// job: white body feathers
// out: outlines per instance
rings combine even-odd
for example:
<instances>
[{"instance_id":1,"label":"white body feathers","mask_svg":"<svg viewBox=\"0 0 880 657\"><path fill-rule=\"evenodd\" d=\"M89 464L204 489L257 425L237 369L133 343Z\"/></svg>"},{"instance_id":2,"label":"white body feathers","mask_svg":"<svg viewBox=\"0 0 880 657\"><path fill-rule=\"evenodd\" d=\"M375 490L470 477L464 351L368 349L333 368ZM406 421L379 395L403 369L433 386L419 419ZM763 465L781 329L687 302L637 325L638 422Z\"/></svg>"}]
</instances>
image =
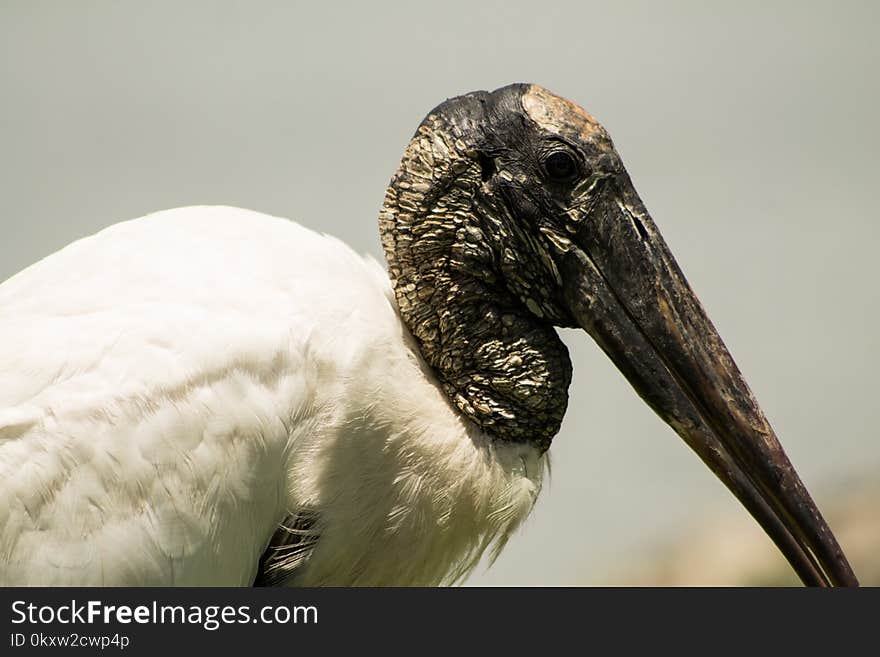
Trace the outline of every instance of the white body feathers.
<instances>
[{"instance_id":1,"label":"white body feathers","mask_svg":"<svg viewBox=\"0 0 880 657\"><path fill-rule=\"evenodd\" d=\"M337 240L307 230L289 221L231 207L193 207L162 212L115 226L65 248L0 285L0 585L250 585L269 538L288 515L306 507L320 518L320 537L309 560L291 583L314 585L429 585L459 581L493 540L498 548L530 510L540 489L545 460L531 447L493 443L449 404L398 317L386 273L374 262L361 258Z\"/></svg>"}]
</instances>

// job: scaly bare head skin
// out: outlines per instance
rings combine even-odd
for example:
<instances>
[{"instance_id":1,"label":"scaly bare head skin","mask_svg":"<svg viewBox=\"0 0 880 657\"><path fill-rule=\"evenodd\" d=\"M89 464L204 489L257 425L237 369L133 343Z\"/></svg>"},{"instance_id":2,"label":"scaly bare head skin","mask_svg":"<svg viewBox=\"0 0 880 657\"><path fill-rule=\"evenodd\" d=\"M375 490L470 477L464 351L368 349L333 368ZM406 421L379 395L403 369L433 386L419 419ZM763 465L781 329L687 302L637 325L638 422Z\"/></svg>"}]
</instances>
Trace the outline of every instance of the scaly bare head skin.
<instances>
[{"instance_id":1,"label":"scaly bare head skin","mask_svg":"<svg viewBox=\"0 0 880 657\"><path fill-rule=\"evenodd\" d=\"M388 188L379 226L400 313L453 404L495 440L530 443L546 451L564 416L571 373L569 357L553 326L582 327L596 340L647 403L687 442L758 520L807 584L858 584L839 546L797 475L737 367L697 299L636 192L608 134L589 112L537 85L515 84L491 92L479 91L445 101L426 117L411 141Z\"/></svg>"},{"instance_id":2,"label":"scaly bare head skin","mask_svg":"<svg viewBox=\"0 0 880 657\"><path fill-rule=\"evenodd\" d=\"M555 95L539 85L529 85L522 98L522 105L528 117L544 130L570 140L592 143L607 151L613 151L613 146L607 133L595 118L582 108L569 100Z\"/></svg>"}]
</instances>

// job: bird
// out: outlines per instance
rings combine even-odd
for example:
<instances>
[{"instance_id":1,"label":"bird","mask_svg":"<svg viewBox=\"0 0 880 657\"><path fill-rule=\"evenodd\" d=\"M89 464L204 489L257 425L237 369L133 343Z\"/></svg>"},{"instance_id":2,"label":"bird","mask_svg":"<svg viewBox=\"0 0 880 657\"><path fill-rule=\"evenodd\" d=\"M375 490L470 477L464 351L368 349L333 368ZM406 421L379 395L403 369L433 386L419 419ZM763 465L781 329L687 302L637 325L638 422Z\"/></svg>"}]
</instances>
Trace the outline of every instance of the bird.
<instances>
[{"instance_id":1,"label":"bird","mask_svg":"<svg viewBox=\"0 0 880 657\"><path fill-rule=\"evenodd\" d=\"M807 586L856 586L856 575L640 198L606 130L581 106L536 84L519 83L449 98L429 112L409 142L386 191L378 222L386 266L292 220L221 205L170 209L116 224L69 245L0 284L0 585L179 586L433 586L461 584L482 558L496 558L534 507L549 466L549 449L565 415L573 366L557 327L582 328L610 358L643 401L685 441L752 514Z\"/></svg>"}]
</instances>

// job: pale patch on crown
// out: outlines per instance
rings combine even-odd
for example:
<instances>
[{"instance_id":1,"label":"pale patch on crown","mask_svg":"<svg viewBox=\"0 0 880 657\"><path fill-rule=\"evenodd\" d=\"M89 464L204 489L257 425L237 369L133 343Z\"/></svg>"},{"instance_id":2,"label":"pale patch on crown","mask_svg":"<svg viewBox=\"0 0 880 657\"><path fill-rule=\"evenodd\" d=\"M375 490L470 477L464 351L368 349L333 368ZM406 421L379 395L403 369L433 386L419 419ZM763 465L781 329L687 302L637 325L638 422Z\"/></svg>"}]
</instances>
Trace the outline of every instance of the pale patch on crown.
<instances>
[{"instance_id":1,"label":"pale patch on crown","mask_svg":"<svg viewBox=\"0 0 880 657\"><path fill-rule=\"evenodd\" d=\"M577 137L588 142L597 142L602 145L606 142L610 147L610 139L606 131L595 118L578 105L565 98L556 95L544 88L537 85L530 85L529 89L522 97L522 106L529 118L545 130L559 135Z\"/></svg>"}]
</instances>

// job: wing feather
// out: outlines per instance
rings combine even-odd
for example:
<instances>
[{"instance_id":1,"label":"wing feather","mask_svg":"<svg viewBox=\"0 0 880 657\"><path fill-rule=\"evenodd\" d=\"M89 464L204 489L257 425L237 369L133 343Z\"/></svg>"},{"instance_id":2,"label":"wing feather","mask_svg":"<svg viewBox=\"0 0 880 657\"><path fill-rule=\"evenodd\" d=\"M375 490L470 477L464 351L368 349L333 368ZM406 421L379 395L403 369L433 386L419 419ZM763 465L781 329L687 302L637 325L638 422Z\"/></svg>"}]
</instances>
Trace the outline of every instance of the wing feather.
<instances>
[{"instance_id":1,"label":"wing feather","mask_svg":"<svg viewBox=\"0 0 880 657\"><path fill-rule=\"evenodd\" d=\"M254 579L262 551L291 506L288 472L293 425L315 414L307 354L317 326L340 322L348 311L343 285L337 303L319 302L334 285L363 278L363 261L335 241L304 229L293 222L230 207L181 208L120 224L66 247L0 285L0 584L250 584ZM280 557L267 562L280 572L288 567Z\"/></svg>"},{"instance_id":2,"label":"wing feather","mask_svg":"<svg viewBox=\"0 0 880 657\"><path fill-rule=\"evenodd\" d=\"M254 586L278 586L290 583L308 560L320 536L318 529L318 515L315 511L304 509L291 515L277 528L260 560Z\"/></svg>"}]
</instances>

